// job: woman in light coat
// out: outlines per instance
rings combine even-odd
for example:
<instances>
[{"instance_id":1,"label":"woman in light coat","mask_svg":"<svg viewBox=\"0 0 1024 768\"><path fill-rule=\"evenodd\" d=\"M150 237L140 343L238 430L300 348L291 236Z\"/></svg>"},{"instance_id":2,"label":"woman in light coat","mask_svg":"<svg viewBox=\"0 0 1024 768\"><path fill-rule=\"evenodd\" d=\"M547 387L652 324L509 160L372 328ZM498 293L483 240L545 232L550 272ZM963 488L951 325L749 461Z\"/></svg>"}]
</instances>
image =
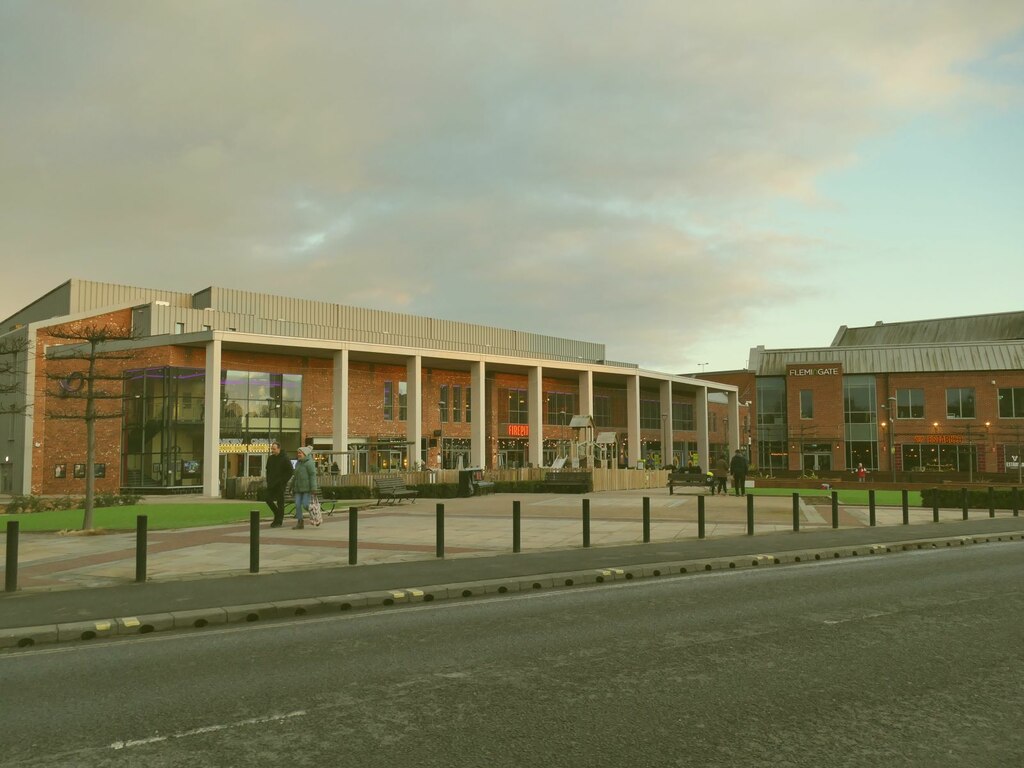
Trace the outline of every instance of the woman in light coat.
<instances>
[{"instance_id":1,"label":"woman in light coat","mask_svg":"<svg viewBox=\"0 0 1024 768\"><path fill-rule=\"evenodd\" d=\"M311 446L304 446L297 450L297 461L293 475L293 490L295 501L296 523L293 529L304 529L303 514L309 507L313 493L318 490L317 485L316 468L313 456L313 450Z\"/></svg>"}]
</instances>

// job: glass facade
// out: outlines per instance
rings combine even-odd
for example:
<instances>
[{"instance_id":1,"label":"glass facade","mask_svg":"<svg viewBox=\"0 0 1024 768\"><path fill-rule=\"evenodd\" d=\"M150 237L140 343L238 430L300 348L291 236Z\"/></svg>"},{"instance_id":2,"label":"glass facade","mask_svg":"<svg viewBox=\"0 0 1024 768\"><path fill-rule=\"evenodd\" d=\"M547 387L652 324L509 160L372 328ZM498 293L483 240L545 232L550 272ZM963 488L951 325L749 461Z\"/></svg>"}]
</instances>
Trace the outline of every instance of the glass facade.
<instances>
[{"instance_id":1,"label":"glass facade","mask_svg":"<svg viewBox=\"0 0 1024 768\"><path fill-rule=\"evenodd\" d=\"M765 377L757 379L757 465L763 471L772 472L776 469L789 469L789 457L787 445L786 382L785 377Z\"/></svg>"},{"instance_id":2,"label":"glass facade","mask_svg":"<svg viewBox=\"0 0 1024 768\"><path fill-rule=\"evenodd\" d=\"M876 389L874 376L845 376L843 382L844 421L846 452L846 468L856 468L859 463L870 469L878 469L878 455Z\"/></svg>"},{"instance_id":3,"label":"glass facade","mask_svg":"<svg viewBox=\"0 0 1024 768\"><path fill-rule=\"evenodd\" d=\"M291 457L301 444L302 376L297 374L279 374L251 371L227 370L222 372L221 393L220 465L219 469L222 480L237 477L257 477L263 474L270 443L275 439L281 443L283 453Z\"/></svg>"},{"instance_id":4,"label":"glass facade","mask_svg":"<svg viewBox=\"0 0 1024 768\"><path fill-rule=\"evenodd\" d=\"M202 486L203 441L205 408L205 372L201 369L160 367L128 371L124 373L122 431L122 485L129 488Z\"/></svg>"}]
</instances>

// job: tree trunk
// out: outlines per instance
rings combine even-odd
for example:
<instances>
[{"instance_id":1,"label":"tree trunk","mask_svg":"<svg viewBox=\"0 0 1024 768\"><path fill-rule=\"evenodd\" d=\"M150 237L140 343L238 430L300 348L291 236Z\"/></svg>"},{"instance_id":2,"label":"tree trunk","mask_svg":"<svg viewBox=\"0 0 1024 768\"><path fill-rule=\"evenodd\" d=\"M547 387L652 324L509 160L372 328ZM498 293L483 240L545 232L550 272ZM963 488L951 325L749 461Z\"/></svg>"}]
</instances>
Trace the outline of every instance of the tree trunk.
<instances>
[{"instance_id":1,"label":"tree trunk","mask_svg":"<svg viewBox=\"0 0 1024 768\"><path fill-rule=\"evenodd\" d=\"M86 380L87 386L87 394L85 411L86 431L86 478L83 523L82 530L91 530L93 526L93 512L95 489L95 417L94 388L96 349L96 343L93 341L89 364L89 374Z\"/></svg>"}]
</instances>

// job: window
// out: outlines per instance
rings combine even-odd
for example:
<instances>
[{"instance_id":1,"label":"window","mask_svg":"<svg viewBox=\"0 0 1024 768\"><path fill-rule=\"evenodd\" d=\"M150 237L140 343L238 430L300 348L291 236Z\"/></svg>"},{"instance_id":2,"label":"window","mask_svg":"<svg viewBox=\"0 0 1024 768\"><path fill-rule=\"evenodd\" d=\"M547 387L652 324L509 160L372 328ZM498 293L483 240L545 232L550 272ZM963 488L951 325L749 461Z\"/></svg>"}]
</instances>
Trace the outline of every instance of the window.
<instances>
[{"instance_id":1,"label":"window","mask_svg":"<svg viewBox=\"0 0 1024 768\"><path fill-rule=\"evenodd\" d=\"M408 416L407 409L407 382L403 381L398 382L399 394L399 421L407 421Z\"/></svg>"},{"instance_id":2,"label":"window","mask_svg":"<svg viewBox=\"0 0 1024 768\"><path fill-rule=\"evenodd\" d=\"M594 395L594 422L596 427L610 427L612 422L611 409L611 398L606 395Z\"/></svg>"},{"instance_id":3,"label":"window","mask_svg":"<svg viewBox=\"0 0 1024 768\"><path fill-rule=\"evenodd\" d=\"M758 404L757 415L758 426L779 425L786 425L785 398L786 394L784 378L769 378L757 379L757 400Z\"/></svg>"},{"instance_id":4,"label":"window","mask_svg":"<svg viewBox=\"0 0 1024 768\"><path fill-rule=\"evenodd\" d=\"M528 424L528 402L526 390L510 389L508 392L508 423L515 424Z\"/></svg>"},{"instance_id":5,"label":"window","mask_svg":"<svg viewBox=\"0 0 1024 768\"><path fill-rule=\"evenodd\" d=\"M691 431L696 429L695 423L694 404L690 403L684 403L674 402L672 408L672 429L682 431L686 430Z\"/></svg>"},{"instance_id":6,"label":"window","mask_svg":"<svg viewBox=\"0 0 1024 768\"><path fill-rule=\"evenodd\" d=\"M471 388L466 386L465 393L465 419L466 423L471 423L472 421L471 392Z\"/></svg>"},{"instance_id":7,"label":"window","mask_svg":"<svg viewBox=\"0 0 1024 768\"><path fill-rule=\"evenodd\" d=\"M383 404L382 408L384 421L389 421L393 419L393 406L394 408L393 398L392 381L385 381L383 384Z\"/></svg>"},{"instance_id":8,"label":"window","mask_svg":"<svg viewBox=\"0 0 1024 768\"><path fill-rule=\"evenodd\" d=\"M660 402L657 400L641 400L640 405L640 423L639 425L641 429L661 429L660 416Z\"/></svg>"},{"instance_id":9,"label":"window","mask_svg":"<svg viewBox=\"0 0 1024 768\"><path fill-rule=\"evenodd\" d=\"M1024 418L1024 388L998 388L998 410L1000 418Z\"/></svg>"},{"instance_id":10,"label":"window","mask_svg":"<svg viewBox=\"0 0 1024 768\"><path fill-rule=\"evenodd\" d=\"M810 390L800 390L800 419L813 419L813 392Z\"/></svg>"},{"instance_id":11,"label":"window","mask_svg":"<svg viewBox=\"0 0 1024 768\"><path fill-rule=\"evenodd\" d=\"M547 405L546 423L550 425L568 425L572 417L575 413L575 395L572 393L550 392L546 395Z\"/></svg>"},{"instance_id":12,"label":"window","mask_svg":"<svg viewBox=\"0 0 1024 768\"><path fill-rule=\"evenodd\" d=\"M878 464L878 449L876 425L876 389L874 376L869 375L855 376L845 376L843 380L845 458L847 468L852 468L862 463L869 468L876 468Z\"/></svg>"},{"instance_id":13,"label":"window","mask_svg":"<svg viewBox=\"0 0 1024 768\"><path fill-rule=\"evenodd\" d=\"M459 385L452 385L452 402L451 413L453 422L461 422L462 416L462 387Z\"/></svg>"},{"instance_id":14,"label":"window","mask_svg":"<svg viewBox=\"0 0 1024 768\"><path fill-rule=\"evenodd\" d=\"M177 334L183 334L185 331L185 326L184 322L175 322L174 333Z\"/></svg>"},{"instance_id":15,"label":"window","mask_svg":"<svg viewBox=\"0 0 1024 768\"><path fill-rule=\"evenodd\" d=\"M901 419L919 419L924 418L924 393L923 389L902 389L897 391L896 395L897 401L896 418Z\"/></svg>"},{"instance_id":16,"label":"window","mask_svg":"<svg viewBox=\"0 0 1024 768\"><path fill-rule=\"evenodd\" d=\"M964 418L966 419L975 418L975 401L973 388L950 388L946 390L947 409L947 418Z\"/></svg>"},{"instance_id":17,"label":"window","mask_svg":"<svg viewBox=\"0 0 1024 768\"><path fill-rule=\"evenodd\" d=\"M449 420L449 385L445 384L440 386L440 391L438 405L440 416L440 423L447 423Z\"/></svg>"}]
</instances>

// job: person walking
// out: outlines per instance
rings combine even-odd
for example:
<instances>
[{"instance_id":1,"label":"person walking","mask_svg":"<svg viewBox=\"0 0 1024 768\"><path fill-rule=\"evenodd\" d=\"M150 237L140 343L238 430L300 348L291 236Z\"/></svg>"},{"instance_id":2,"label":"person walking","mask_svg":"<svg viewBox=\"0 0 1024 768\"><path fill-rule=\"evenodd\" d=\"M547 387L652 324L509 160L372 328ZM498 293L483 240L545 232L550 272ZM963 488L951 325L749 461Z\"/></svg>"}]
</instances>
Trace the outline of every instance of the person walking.
<instances>
[{"instance_id":1,"label":"person walking","mask_svg":"<svg viewBox=\"0 0 1024 768\"><path fill-rule=\"evenodd\" d=\"M317 491L316 469L313 454L312 445L298 448L297 453L298 460L295 466L293 478L293 489L295 500L296 522L292 529L304 529L303 512L309 508L313 493Z\"/></svg>"},{"instance_id":2,"label":"person walking","mask_svg":"<svg viewBox=\"0 0 1024 768\"><path fill-rule=\"evenodd\" d=\"M283 526L284 510L284 498L286 486L293 473L291 461L281 453L281 447L279 442L275 440L270 445L271 453L267 460L266 473L266 503L270 508L273 514L273 520L269 527L274 528Z\"/></svg>"},{"instance_id":3,"label":"person walking","mask_svg":"<svg viewBox=\"0 0 1024 768\"><path fill-rule=\"evenodd\" d=\"M745 479L748 467L747 461L740 449L737 449L730 463L730 471L733 477L735 495L745 495Z\"/></svg>"},{"instance_id":4,"label":"person walking","mask_svg":"<svg viewBox=\"0 0 1024 768\"><path fill-rule=\"evenodd\" d=\"M722 454L716 461L713 470L715 483L712 488L712 496L717 492L724 495L726 491L727 480L730 468L726 454Z\"/></svg>"}]
</instances>

